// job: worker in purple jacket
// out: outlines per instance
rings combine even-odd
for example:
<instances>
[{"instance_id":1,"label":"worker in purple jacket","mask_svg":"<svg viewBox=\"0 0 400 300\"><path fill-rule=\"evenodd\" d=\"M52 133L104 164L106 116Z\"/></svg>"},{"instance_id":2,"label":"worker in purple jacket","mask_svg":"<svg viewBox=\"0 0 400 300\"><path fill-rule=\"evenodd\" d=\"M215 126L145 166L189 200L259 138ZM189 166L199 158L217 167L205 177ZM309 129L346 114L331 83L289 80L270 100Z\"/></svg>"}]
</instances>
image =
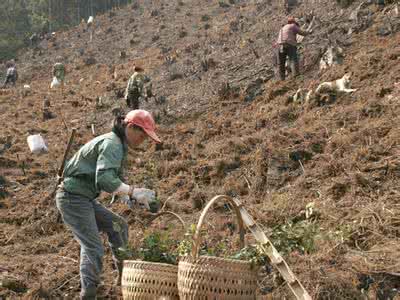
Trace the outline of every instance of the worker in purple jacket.
<instances>
[{"instance_id":1,"label":"worker in purple jacket","mask_svg":"<svg viewBox=\"0 0 400 300\"><path fill-rule=\"evenodd\" d=\"M299 73L299 62L297 50L297 34L305 36L311 33L311 31L305 31L301 30L299 25L293 17L289 17L287 24L282 27L279 33L277 43L278 53L277 57L278 59L279 75L281 80L285 80L286 62L286 58L288 57L292 73L295 78Z\"/></svg>"}]
</instances>

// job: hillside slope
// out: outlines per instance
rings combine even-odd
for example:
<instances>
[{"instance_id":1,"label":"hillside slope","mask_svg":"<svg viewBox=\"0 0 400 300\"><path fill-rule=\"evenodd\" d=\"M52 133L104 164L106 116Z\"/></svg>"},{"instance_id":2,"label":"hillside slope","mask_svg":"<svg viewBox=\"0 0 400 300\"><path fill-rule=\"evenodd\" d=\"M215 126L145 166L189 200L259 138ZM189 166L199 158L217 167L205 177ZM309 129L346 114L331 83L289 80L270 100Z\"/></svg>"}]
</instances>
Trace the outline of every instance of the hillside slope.
<instances>
[{"instance_id":1,"label":"hillside slope","mask_svg":"<svg viewBox=\"0 0 400 300\"><path fill-rule=\"evenodd\" d=\"M134 6L98 17L94 43L88 43L88 34L82 26L66 32L58 32L54 41L43 42L41 54L27 51L19 56L21 83L30 83L32 94L22 98L21 89L1 91L0 175L3 197L0 201L0 275L14 279L17 286L0 289L0 297L75 297L79 291L79 246L62 224L57 224L54 203L48 196L54 187L55 177L71 127L79 128L74 151L92 137L91 124L95 124L97 135L109 131L112 109L124 105L124 101L116 96L123 90L134 64L142 64L152 79L157 100L164 95L166 103L151 100L143 106L157 115L163 146L134 152L130 157L127 172L128 182L156 189L161 200L190 223L195 223L206 200L221 193L239 198L270 235L314 299L363 299L365 294L371 299L394 297L399 289L400 233L400 146L400 72L399 20L369 6L360 11L366 26L357 28L357 33L347 34L353 23L348 17L358 4L342 10L334 1L322 0L317 4L303 4L293 13L299 17L309 17L312 9L319 22L312 35L304 39L304 76L284 82L272 81L272 45L286 17L276 1L233 1L225 7L214 1L187 0L168 3L161 1L139 1ZM338 96L334 101L312 105L291 102L290 97L300 87L316 87L320 81L339 79L346 72L352 72L352 85L358 92ZM205 239L212 245L227 237L229 246L235 247L234 237L229 237L229 212L220 207L213 211ZM339 40L345 51L344 64L318 73L318 56L327 44L327 37ZM69 71L65 98L49 89L51 67L57 55L64 56ZM111 208L126 217L131 226L130 239L135 246L140 244L142 231L137 219L142 213L129 211L124 205L117 203ZM114 287L110 252L107 248L102 295L116 299L121 292ZM26 136L40 132L49 144L50 153L33 157L26 144ZM267 283L272 299L290 298L290 293L276 275ZM42 101L49 97L56 118L42 121ZM380 35L390 24L393 32L385 36ZM107 206L111 196L103 194L102 200ZM103 107L96 106L96 97L102 97ZM311 206L314 210L308 219L305 213ZM126 51L126 58L120 58L120 51Z\"/></svg>"}]
</instances>

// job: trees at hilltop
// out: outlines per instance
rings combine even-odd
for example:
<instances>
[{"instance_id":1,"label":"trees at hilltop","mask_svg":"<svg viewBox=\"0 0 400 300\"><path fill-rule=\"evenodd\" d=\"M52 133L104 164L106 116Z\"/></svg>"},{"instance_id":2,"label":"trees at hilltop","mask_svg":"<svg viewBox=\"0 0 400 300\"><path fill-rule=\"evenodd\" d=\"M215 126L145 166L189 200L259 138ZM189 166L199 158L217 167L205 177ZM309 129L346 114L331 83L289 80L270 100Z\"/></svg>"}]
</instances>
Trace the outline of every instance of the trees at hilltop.
<instances>
[{"instance_id":1,"label":"trees at hilltop","mask_svg":"<svg viewBox=\"0 0 400 300\"><path fill-rule=\"evenodd\" d=\"M31 0L2 0L0 3L0 61L14 57L17 49L29 44L29 36L33 33L45 33L65 28L79 24L82 19L86 20L91 15L102 13L115 7L120 7L132 3L134 0Z\"/></svg>"}]
</instances>

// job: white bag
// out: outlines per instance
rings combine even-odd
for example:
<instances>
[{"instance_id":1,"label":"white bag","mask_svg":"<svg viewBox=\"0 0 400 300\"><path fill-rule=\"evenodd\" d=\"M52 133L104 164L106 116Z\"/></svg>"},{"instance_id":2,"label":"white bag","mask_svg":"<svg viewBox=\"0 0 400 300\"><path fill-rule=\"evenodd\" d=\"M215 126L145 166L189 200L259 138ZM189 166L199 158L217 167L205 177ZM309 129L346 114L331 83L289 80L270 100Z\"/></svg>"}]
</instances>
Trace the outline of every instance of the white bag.
<instances>
[{"instance_id":1,"label":"white bag","mask_svg":"<svg viewBox=\"0 0 400 300\"><path fill-rule=\"evenodd\" d=\"M38 154L42 152L48 152L48 149L46 145L44 140L40 134L36 134L38 135L32 135L28 136L27 141L31 152L35 154Z\"/></svg>"},{"instance_id":2,"label":"white bag","mask_svg":"<svg viewBox=\"0 0 400 300\"><path fill-rule=\"evenodd\" d=\"M87 23L90 24L92 24L94 20L94 17L92 16L91 15L88 19Z\"/></svg>"},{"instance_id":3,"label":"white bag","mask_svg":"<svg viewBox=\"0 0 400 300\"><path fill-rule=\"evenodd\" d=\"M50 87L53 88L60 86L61 83L60 82L57 78L57 77L54 76L52 81Z\"/></svg>"}]
</instances>

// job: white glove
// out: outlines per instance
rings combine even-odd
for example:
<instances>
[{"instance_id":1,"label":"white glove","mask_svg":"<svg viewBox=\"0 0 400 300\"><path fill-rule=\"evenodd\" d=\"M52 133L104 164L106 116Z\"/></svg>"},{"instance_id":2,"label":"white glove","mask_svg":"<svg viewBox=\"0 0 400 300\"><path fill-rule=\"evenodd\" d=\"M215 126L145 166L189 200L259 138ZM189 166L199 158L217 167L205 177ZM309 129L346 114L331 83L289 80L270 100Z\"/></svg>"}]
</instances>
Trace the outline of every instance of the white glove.
<instances>
[{"instance_id":1,"label":"white glove","mask_svg":"<svg viewBox=\"0 0 400 300\"><path fill-rule=\"evenodd\" d=\"M155 191L144 188L134 188L131 196L138 204L143 206L148 210L150 210L150 203L155 202L156 200L156 196Z\"/></svg>"}]
</instances>

